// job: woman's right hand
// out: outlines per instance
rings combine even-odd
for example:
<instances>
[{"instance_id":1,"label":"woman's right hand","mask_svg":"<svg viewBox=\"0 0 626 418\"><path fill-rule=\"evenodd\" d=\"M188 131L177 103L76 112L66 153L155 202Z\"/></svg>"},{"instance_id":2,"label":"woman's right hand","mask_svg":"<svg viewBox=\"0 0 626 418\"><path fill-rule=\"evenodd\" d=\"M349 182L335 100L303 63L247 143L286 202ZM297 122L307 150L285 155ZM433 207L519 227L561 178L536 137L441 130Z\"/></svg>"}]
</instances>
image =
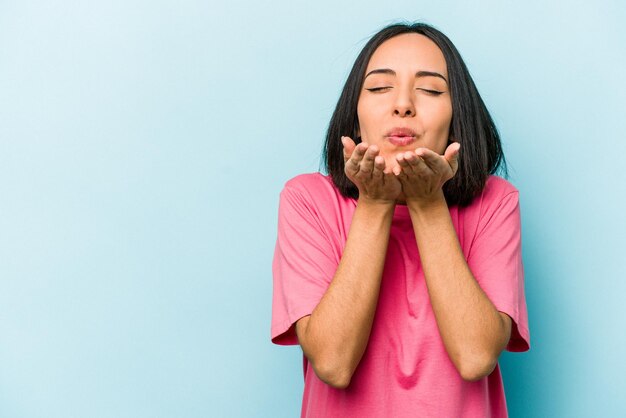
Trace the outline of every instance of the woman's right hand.
<instances>
[{"instance_id":1,"label":"woman's right hand","mask_svg":"<svg viewBox=\"0 0 626 418\"><path fill-rule=\"evenodd\" d=\"M401 183L392 171L386 169L385 159L379 155L380 149L375 145L369 145L364 142L357 145L350 137L344 136L340 139L342 140L345 165L345 174L357 187L359 191L359 199L366 199L372 201L387 203L395 203L402 191Z\"/></svg>"}]
</instances>

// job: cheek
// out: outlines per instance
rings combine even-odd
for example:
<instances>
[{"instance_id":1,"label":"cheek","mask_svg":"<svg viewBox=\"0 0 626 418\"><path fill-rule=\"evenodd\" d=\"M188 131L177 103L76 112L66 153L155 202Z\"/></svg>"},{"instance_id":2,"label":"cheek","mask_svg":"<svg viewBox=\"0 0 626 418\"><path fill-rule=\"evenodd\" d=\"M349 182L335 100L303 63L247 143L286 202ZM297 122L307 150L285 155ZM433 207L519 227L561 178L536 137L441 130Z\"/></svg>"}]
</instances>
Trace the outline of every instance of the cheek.
<instances>
[{"instance_id":1,"label":"cheek","mask_svg":"<svg viewBox=\"0 0 626 418\"><path fill-rule=\"evenodd\" d=\"M431 108L428 117L428 125L427 129L430 133L430 137L429 142L431 149L439 154L443 154L447 146L450 135L450 126L452 115L451 108L444 106L438 106L434 108Z\"/></svg>"},{"instance_id":2,"label":"cheek","mask_svg":"<svg viewBox=\"0 0 626 418\"><path fill-rule=\"evenodd\" d=\"M428 119L430 122L430 129L436 132L441 134L449 131L450 126L452 117L452 111L450 105L443 104L440 106L434 107L429 109Z\"/></svg>"},{"instance_id":3,"label":"cheek","mask_svg":"<svg viewBox=\"0 0 626 418\"><path fill-rule=\"evenodd\" d=\"M377 113L377 109L379 114L381 106L369 102L365 99L366 100L359 100L359 104L357 106L357 116L360 129L360 133L362 137L375 134L375 131L371 131L380 125L377 121L381 118Z\"/></svg>"},{"instance_id":4,"label":"cheek","mask_svg":"<svg viewBox=\"0 0 626 418\"><path fill-rule=\"evenodd\" d=\"M369 119L362 105L357 106L357 115L359 130L360 135L363 136L364 132L367 132L368 121Z\"/></svg>"}]
</instances>

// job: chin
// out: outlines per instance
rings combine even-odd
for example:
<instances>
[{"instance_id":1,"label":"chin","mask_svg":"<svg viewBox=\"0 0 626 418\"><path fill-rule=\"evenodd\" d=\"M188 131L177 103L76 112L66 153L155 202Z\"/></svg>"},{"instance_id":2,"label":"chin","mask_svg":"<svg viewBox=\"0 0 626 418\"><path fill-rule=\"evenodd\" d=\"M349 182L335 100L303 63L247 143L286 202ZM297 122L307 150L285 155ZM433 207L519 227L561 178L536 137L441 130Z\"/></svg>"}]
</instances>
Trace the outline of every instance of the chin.
<instances>
[{"instance_id":1,"label":"chin","mask_svg":"<svg viewBox=\"0 0 626 418\"><path fill-rule=\"evenodd\" d=\"M385 160L385 166L386 171L392 171L397 165L398 167L398 163L395 159L395 154L388 156L384 156Z\"/></svg>"}]
</instances>

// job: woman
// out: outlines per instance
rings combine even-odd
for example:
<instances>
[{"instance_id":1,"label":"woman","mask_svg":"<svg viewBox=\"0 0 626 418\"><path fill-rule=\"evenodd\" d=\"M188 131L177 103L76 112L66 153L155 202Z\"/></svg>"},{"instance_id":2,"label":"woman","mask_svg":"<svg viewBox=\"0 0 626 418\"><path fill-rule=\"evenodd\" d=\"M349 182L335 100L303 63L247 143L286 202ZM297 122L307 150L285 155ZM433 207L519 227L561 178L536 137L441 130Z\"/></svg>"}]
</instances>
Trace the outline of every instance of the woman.
<instances>
[{"instance_id":1,"label":"woman","mask_svg":"<svg viewBox=\"0 0 626 418\"><path fill-rule=\"evenodd\" d=\"M277 243L273 265L274 281L272 341L278 344L300 344L304 354L305 387L302 408L302 417L507 417L502 380L497 361L502 350L523 351L530 347L523 283L518 192L510 183L492 174L505 165L498 132L456 48L444 34L425 24L387 26L371 38L358 57L347 80L329 126L324 155L329 177L318 173L298 176L287 183L281 194Z\"/></svg>"}]
</instances>

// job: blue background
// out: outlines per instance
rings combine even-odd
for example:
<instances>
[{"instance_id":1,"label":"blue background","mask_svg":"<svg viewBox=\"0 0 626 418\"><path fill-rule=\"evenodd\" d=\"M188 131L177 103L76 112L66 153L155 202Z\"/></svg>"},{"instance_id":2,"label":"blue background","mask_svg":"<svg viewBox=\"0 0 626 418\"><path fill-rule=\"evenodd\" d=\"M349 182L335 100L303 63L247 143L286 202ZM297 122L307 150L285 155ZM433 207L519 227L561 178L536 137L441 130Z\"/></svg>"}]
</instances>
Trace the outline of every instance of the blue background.
<instances>
[{"instance_id":1,"label":"blue background","mask_svg":"<svg viewBox=\"0 0 626 418\"><path fill-rule=\"evenodd\" d=\"M427 21L444 31L460 50L502 134L513 183L521 190L524 251L532 348L527 354L504 354L501 360L511 417L615 417L624 415L626 286L624 197L626 140L626 6L620 1L521 2L505 1L459 2L287 1L262 2L150 1L0 1L0 417L293 417L299 414L302 386L300 349L270 345L271 269L279 191L286 180L299 173L317 171L324 132L349 68L366 39L383 26L401 19Z\"/></svg>"}]
</instances>

